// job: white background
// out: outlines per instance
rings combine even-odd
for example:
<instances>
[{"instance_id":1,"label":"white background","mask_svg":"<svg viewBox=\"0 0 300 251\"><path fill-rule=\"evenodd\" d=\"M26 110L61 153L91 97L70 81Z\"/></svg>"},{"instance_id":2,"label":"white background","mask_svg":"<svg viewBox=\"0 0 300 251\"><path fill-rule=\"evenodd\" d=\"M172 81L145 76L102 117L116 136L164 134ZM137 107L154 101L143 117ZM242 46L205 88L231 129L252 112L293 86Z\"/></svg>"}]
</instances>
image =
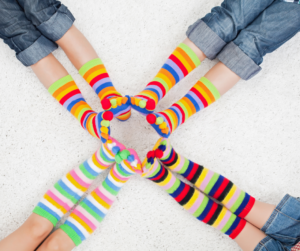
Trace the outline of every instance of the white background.
<instances>
[{"instance_id":1,"label":"white background","mask_svg":"<svg viewBox=\"0 0 300 251\"><path fill-rule=\"evenodd\" d=\"M240 187L261 201L277 204L286 193L299 197L300 101L300 34L265 58L261 73L248 82L241 81L219 101L190 119L172 134L172 143L178 151L193 160L229 178ZM50 186L71 169L89 157L100 146L100 142L89 135L72 116L51 97L30 69L22 66L7 45L0 43L0 123L0 240L21 225ZM105 64L114 84L121 93L133 95L139 92L156 74L171 53L184 38L188 26L207 13L213 6L221 4L221 0L169 0L161 1L129 0L125 1L109 0L96 1L92 0L78 1L64 0L77 20L75 24L87 37ZM226 251L239 250L238 246L226 236L198 221L177 204L170 196L153 183L136 176L124 186L111 210L99 229L75 251L118 250L221 250ZM129 147L136 149L142 160L159 137L142 115L134 111L131 120L125 123L112 121L112 135ZM158 111L165 109L184 95L217 61L205 60L201 66L175 87L157 107ZM72 75L89 103L97 112L101 110L97 96L76 71L60 48L54 54ZM98 182L104 178L107 173L102 174Z\"/></svg>"}]
</instances>

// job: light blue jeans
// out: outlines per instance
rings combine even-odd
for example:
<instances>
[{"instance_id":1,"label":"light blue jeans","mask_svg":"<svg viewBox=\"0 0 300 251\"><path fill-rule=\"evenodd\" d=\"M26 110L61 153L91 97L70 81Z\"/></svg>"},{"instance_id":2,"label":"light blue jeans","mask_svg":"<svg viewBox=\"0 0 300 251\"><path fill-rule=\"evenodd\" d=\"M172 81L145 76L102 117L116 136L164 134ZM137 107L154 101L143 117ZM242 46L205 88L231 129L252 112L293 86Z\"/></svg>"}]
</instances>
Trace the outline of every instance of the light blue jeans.
<instances>
[{"instance_id":1,"label":"light blue jeans","mask_svg":"<svg viewBox=\"0 0 300 251\"><path fill-rule=\"evenodd\" d=\"M26 67L34 64L58 48L57 44L54 42L61 38L71 27L75 19L67 7L63 5L57 0L0 0L0 36L7 45L16 52L16 56Z\"/></svg>"},{"instance_id":2,"label":"light blue jeans","mask_svg":"<svg viewBox=\"0 0 300 251\"><path fill-rule=\"evenodd\" d=\"M300 198L296 198L291 196L287 194L281 201L276 208L266 223L261 230L266 233L267 237L260 242L257 246L254 251L290 251L293 246L297 244L300 240Z\"/></svg>"},{"instance_id":3,"label":"light blue jeans","mask_svg":"<svg viewBox=\"0 0 300 251\"><path fill-rule=\"evenodd\" d=\"M200 19L188 28L187 35L190 40L210 59L217 58L244 80L248 80L258 73L261 69L260 65L264 57L267 53L271 53L295 35L300 29L300 6L297 1L287 2L287 0L225 0L221 5L214 8L204 17Z\"/></svg>"}]
</instances>

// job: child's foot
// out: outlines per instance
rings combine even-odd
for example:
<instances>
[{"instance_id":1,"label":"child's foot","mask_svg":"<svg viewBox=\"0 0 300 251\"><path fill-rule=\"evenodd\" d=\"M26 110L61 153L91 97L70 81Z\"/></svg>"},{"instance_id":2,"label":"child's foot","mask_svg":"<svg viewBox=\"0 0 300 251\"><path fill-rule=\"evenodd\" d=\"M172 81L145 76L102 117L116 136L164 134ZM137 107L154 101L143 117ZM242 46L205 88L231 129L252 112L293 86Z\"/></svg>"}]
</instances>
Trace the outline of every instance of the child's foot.
<instances>
[{"instance_id":1,"label":"child's foot","mask_svg":"<svg viewBox=\"0 0 300 251\"><path fill-rule=\"evenodd\" d=\"M102 142L102 143L106 143L109 137L110 133L110 122L113 118L113 113L109 111L103 111L105 112L100 112L97 116L97 133L101 135L99 135Z\"/></svg>"},{"instance_id":2,"label":"child's foot","mask_svg":"<svg viewBox=\"0 0 300 251\"><path fill-rule=\"evenodd\" d=\"M129 101L129 97L125 96L127 97L118 97L106 98L101 101L102 108L107 111L109 111L113 113L114 117L121 121L125 121L129 119L131 115L131 106Z\"/></svg>"},{"instance_id":3,"label":"child's foot","mask_svg":"<svg viewBox=\"0 0 300 251\"><path fill-rule=\"evenodd\" d=\"M156 105L154 100L149 98L149 99L142 98L138 97L131 97L130 99L131 107L135 110L139 112L145 116L148 114L153 113L155 109Z\"/></svg>"},{"instance_id":4,"label":"child's foot","mask_svg":"<svg viewBox=\"0 0 300 251\"><path fill-rule=\"evenodd\" d=\"M171 133L171 129L170 128L169 123L162 114L158 113L154 113L152 114L148 114L146 118L148 122L157 132L161 137L167 138L169 137Z\"/></svg>"}]
</instances>

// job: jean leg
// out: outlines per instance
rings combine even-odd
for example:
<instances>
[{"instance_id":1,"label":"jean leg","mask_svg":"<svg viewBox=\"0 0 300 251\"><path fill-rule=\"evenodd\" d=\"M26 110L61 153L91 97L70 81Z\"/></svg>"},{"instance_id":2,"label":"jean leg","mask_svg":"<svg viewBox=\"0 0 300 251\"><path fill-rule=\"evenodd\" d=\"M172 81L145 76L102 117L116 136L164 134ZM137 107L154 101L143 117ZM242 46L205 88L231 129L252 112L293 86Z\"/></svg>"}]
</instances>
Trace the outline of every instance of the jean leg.
<instances>
[{"instance_id":1,"label":"jean leg","mask_svg":"<svg viewBox=\"0 0 300 251\"><path fill-rule=\"evenodd\" d=\"M246 27L270 5L275 1L273 0L226 0L219 6L215 7L204 17L200 19L188 28L187 35L190 40L199 48L203 51L208 58L214 59L224 46L231 41L236 38L239 32Z\"/></svg>"},{"instance_id":2,"label":"jean leg","mask_svg":"<svg viewBox=\"0 0 300 251\"><path fill-rule=\"evenodd\" d=\"M268 236L261 241L259 243L254 250L255 251L286 251L285 247L279 242L275 240Z\"/></svg>"},{"instance_id":3,"label":"jean leg","mask_svg":"<svg viewBox=\"0 0 300 251\"><path fill-rule=\"evenodd\" d=\"M67 7L56 0L17 0L20 5L24 10L26 16L37 28L44 36L53 41L59 40L70 28L73 24L75 20L74 16L72 14Z\"/></svg>"},{"instance_id":4,"label":"jean leg","mask_svg":"<svg viewBox=\"0 0 300 251\"><path fill-rule=\"evenodd\" d=\"M258 66L263 62L263 58L266 54L274 51L300 31L300 6L289 2L284 2L281 0L277 0L262 13L247 27L241 31L237 38L230 44L226 46L218 56L218 59L226 65L233 71L242 78L246 80L249 79L258 73L262 69Z\"/></svg>"},{"instance_id":5,"label":"jean leg","mask_svg":"<svg viewBox=\"0 0 300 251\"><path fill-rule=\"evenodd\" d=\"M57 48L57 45L50 41L41 34L36 28L26 17L22 9L15 0L0 0L0 37L9 47L15 51L17 57L25 66L29 66L36 63Z\"/></svg>"}]
</instances>

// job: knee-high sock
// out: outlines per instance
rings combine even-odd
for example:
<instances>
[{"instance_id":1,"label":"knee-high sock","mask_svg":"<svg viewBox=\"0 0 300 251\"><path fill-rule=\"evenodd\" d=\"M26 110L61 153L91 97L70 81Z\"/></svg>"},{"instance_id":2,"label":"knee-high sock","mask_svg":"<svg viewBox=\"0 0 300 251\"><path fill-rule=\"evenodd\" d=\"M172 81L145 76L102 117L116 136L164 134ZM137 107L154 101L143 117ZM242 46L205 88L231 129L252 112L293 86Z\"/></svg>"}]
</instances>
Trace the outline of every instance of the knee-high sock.
<instances>
[{"instance_id":1,"label":"knee-high sock","mask_svg":"<svg viewBox=\"0 0 300 251\"><path fill-rule=\"evenodd\" d=\"M87 130L91 135L97 138L101 138L102 142L105 143L110 133L110 122L114 116L111 112L107 111L99 113L94 112L90 106L88 105L74 81L70 75L69 75L62 78L51 85L48 90L51 95L63 106L79 121L83 128Z\"/></svg>"},{"instance_id":2,"label":"knee-high sock","mask_svg":"<svg viewBox=\"0 0 300 251\"><path fill-rule=\"evenodd\" d=\"M100 99L102 106L104 110L109 110L113 113L115 117L122 121L129 119L131 112L131 107L128 102L128 98L124 97L115 89L103 63L99 57L90 61L83 65L79 71L80 75L86 80L96 93Z\"/></svg>"},{"instance_id":3,"label":"knee-high sock","mask_svg":"<svg viewBox=\"0 0 300 251\"><path fill-rule=\"evenodd\" d=\"M233 239L237 237L246 225L246 221L231 212L223 206L218 204L205 195L177 178L167 169L161 165L157 158L151 158L143 169L143 176L148 179L151 180L161 187L168 193L186 210L195 216L199 220L218 229Z\"/></svg>"},{"instance_id":4,"label":"knee-high sock","mask_svg":"<svg viewBox=\"0 0 300 251\"><path fill-rule=\"evenodd\" d=\"M256 199L236 186L234 183L223 176L208 169L196 163L195 163L176 152L168 140L164 140L160 142L159 149L164 150L160 162L171 170L180 174L185 178L195 185L196 188L220 202L232 212L242 218L246 217L253 207Z\"/></svg>"},{"instance_id":5,"label":"knee-high sock","mask_svg":"<svg viewBox=\"0 0 300 251\"><path fill-rule=\"evenodd\" d=\"M126 183L133 174L137 173L141 173L141 164L135 152L131 149L120 152L119 157L121 162L115 164L102 184L88 195L73 211L61 228L72 240L76 246L77 246L94 232L108 212L122 186Z\"/></svg>"},{"instance_id":6,"label":"knee-high sock","mask_svg":"<svg viewBox=\"0 0 300 251\"><path fill-rule=\"evenodd\" d=\"M215 86L206 78L202 77L190 90L184 97L175 103L169 108L161 112L150 114L147 116L147 120L158 133L161 136L166 138L169 137L172 132L182 124L190 117L197 112L203 109L215 101L220 98L219 92Z\"/></svg>"},{"instance_id":7,"label":"knee-high sock","mask_svg":"<svg viewBox=\"0 0 300 251\"><path fill-rule=\"evenodd\" d=\"M103 171L115 162L115 155L112 148L117 147L123 150L126 148L121 144L112 138L106 142L108 143L102 145L100 149L95 152L92 156L77 167L69 172L62 178L50 189L47 192L35 208L33 212L49 220L55 226L62 216L72 208L87 190L97 176Z\"/></svg>"},{"instance_id":8,"label":"knee-high sock","mask_svg":"<svg viewBox=\"0 0 300 251\"><path fill-rule=\"evenodd\" d=\"M170 56L161 69L152 81L148 84L144 90L135 96L131 101L133 109L138 111L145 115L153 112L158 102L165 96L168 91L182 79L190 73L190 72L201 64L200 60L191 48L185 44L181 43Z\"/></svg>"}]
</instances>

